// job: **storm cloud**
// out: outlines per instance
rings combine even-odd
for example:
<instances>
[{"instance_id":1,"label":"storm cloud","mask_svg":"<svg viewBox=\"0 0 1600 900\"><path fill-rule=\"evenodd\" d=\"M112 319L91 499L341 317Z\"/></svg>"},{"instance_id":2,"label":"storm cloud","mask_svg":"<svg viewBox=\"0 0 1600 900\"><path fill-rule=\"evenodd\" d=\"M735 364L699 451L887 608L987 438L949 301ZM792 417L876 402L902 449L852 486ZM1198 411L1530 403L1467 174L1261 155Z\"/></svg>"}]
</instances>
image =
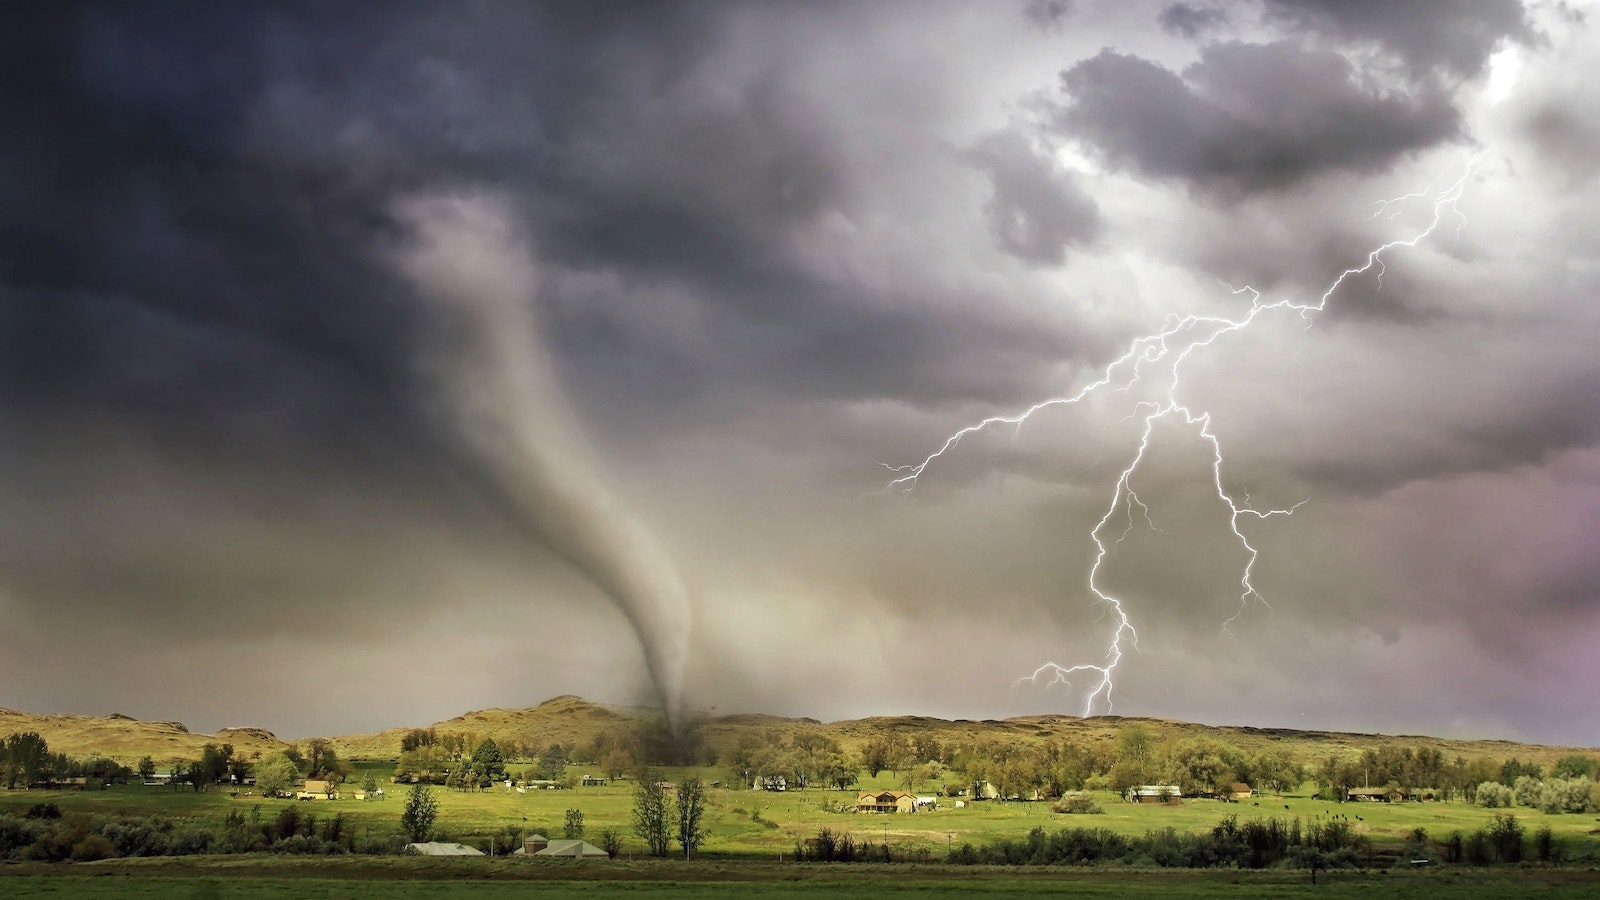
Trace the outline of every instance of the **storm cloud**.
<instances>
[{"instance_id":1,"label":"storm cloud","mask_svg":"<svg viewBox=\"0 0 1600 900\"><path fill-rule=\"evenodd\" d=\"M1268 44L1229 42L1205 46L1199 60L1180 75L1150 60L1106 50L1062 73L1062 84L1069 97L1060 111L1060 129L1086 143L1107 165L1149 177L1173 179L1205 188L1225 188L1240 192L1286 188L1328 172L1382 172L1403 155L1460 136L1460 120L1448 94L1430 85L1407 94L1363 83L1354 64L1341 55L1282 41Z\"/></svg>"},{"instance_id":2,"label":"storm cloud","mask_svg":"<svg viewBox=\"0 0 1600 900\"><path fill-rule=\"evenodd\" d=\"M1597 127L1583 74L1600 62L1590 26L1558 5L1478 4L777 3L264 5L54 4L0 24L0 279L0 706L326 733L409 724L566 693L650 703L681 680L684 705L833 717L885 713L983 716L1082 709L1078 693L1011 685L1038 662L1102 660L1109 624L1087 587L1094 528L1137 441L1141 391L1102 394L965 437L901 494L886 467L919 463L962 427L1077 391L1171 316L1240 316L1252 297L1310 303L1373 248L1425 229L1437 194L1467 172L1460 200L1431 235L1343 283L1318 317L1273 312L1187 357L1179 400L1212 414L1228 491L1296 514L1246 524L1264 603L1238 603L1242 560L1195 426L1162 425L1134 482L1149 514L1130 517L1103 574L1140 631L1111 696L1117 712L1243 724L1443 732L1596 744L1592 643L1600 632L1593 554L1600 386L1594 377ZM492 314L462 317L462 287L494 282ZM546 503L550 490L580 488L593 503ZM486 420L516 440L473 439Z\"/></svg>"}]
</instances>

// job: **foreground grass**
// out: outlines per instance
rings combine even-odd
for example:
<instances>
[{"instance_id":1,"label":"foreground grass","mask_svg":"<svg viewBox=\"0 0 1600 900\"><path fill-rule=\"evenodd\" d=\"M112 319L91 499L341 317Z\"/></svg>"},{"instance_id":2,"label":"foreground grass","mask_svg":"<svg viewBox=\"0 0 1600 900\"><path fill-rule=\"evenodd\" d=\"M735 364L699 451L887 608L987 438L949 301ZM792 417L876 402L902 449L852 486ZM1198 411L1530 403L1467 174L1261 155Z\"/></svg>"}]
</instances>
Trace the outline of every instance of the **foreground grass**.
<instances>
[{"instance_id":1,"label":"foreground grass","mask_svg":"<svg viewBox=\"0 0 1600 900\"><path fill-rule=\"evenodd\" d=\"M0 865L0 895L15 897L331 898L410 897L522 898L534 889L542 897L654 896L723 898L828 897L864 894L950 898L979 896L1014 897L1065 893L1109 897L1410 897L1469 898L1526 896L1593 897L1600 888L1600 870L1524 868L1322 873L1314 887L1304 871L1192 871L1109 869L1005 869L932 865L837 865L739 861L673 861L600 862L458 859L291 858L254 856L105 861L74 865Z\"/></svg>"}]
</instances>

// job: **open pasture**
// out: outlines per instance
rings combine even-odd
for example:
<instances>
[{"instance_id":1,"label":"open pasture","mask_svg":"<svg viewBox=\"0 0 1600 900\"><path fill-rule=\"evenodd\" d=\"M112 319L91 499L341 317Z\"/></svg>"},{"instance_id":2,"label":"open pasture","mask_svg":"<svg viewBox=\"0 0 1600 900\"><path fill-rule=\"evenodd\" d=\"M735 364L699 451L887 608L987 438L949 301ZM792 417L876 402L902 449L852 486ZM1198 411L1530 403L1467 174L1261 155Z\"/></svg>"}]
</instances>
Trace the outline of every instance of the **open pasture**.
<instances>
[{"instance_id":1,"label":"open pasture","mask_svg":"<svg viewBox=\"0 0 1600 900\"><path fill-rule=\"evenodd\" d=\"M1208 831L1226 816L1312 820L1342 816L1377 848L1398 852L1414 829L1423 828L1432 840L1483 828L1498 811L1460 803L1333 803L1302 795L1263 795L1234 804L1198 798L1172 803L1127 803L1111 793L1095 795L1103 814L1055 814L1047 802L973 802L958 810L950 798L941 798L939 809L911 814L859 814L851 811L857 792L817 789L780 792L708 789L706 855L779 859L791 855L796 843L824 828L852 835L857 842L888 843L899 852L923 851L932 859L942 858L949 847L1024 836L1031 828L1101 828L1131 836L1168 828L1190 832ZM218 788L198 793L187 787L114 786L104 791L0 791L0 811L19 815L38 802L54 803L65 813L189 817L208 827L220 827L230 812L270 821L287 804L319 819L339 814L357 834L382 835L397 832L408 786L386 783L390 764L358 762L352 781L371 771L385 787L385 800L356 801L348 784L344 800L303 801L266 799ZM592 841L607 827L623 833L623 855L644 856L643 844L631 834L633 783L626 780L600 786L518 792L498 784L487 790L463 792L436 786L431 789L439 805L437 839L473 844L510 826L559 838L567 808L583 812L585 836ZM1547 824L1565 844L1569 859L1600 858L1600 819L1592 815L1548 814L1521 807L1512 811L1530 833ZM674 781L693 774L712 782L721 776L715 769L661 769L661 777ZM889 774L863 781L862 790L895 787Z\"/></svg>"}]
</instances>

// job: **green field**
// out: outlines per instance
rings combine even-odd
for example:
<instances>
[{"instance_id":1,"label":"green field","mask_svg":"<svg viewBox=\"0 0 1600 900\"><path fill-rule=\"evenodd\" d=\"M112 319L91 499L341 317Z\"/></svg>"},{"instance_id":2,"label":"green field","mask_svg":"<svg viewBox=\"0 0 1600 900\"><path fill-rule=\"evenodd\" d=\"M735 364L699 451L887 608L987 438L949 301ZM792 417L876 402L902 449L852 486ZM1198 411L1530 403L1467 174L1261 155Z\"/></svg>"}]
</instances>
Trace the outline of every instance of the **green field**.
<instances>
[{"instance_id":1,"label":"green field","mask_svg":"<svg viewBox=\"0 0 1600 900\"><path fill-rule=\"evenodd\" d=\"M899 815L867 815L835 810L852 806L857 792L813 789L787 792L742 791L709 789L707 817L711 830L703 855L773 859L790 856L798 839L814 836L821 827L852 835L858 842L887 843L898 852L925 851L932 859L942 859L949 847L968 842L977 845L999 837L1021 838L1032 828L1100 827L1131 836L1167 827L1194 832L1209 830L1223 817L1303 819L1343 816L1377 848L1397 852L1413 829L1421 827L1434 839L1485 827L1496 811L1461 803L1331 803L1304 796L1263 796L1236 804L1194 799L1169 805L1124 803L1112 793L1097 796L1104 812L1097 815L1056 814L1047 803L984 801L958 809L946 799L939 810ZM0 791L0 812L20 814L37 802L54 802L65 812L189 817L206 826L218 829L231 811L270 820L286 805L297 804L300 812L322 818L340 814L356 834L384 835L398 832L407 788L387 783L384 801L317 801L267 800L218 789L199 794L186 787L114 786L104 791ZM624 834L623 856L645 856L644 847L630 832L633 785L626 781L603 786L521 793L499 786L471 793L433 787L440 808L436 839L474 844L509 825L559 838L567 808L582 810L586 836L593 842L603 829L616 828ZM1600 821L1593 815L1547 814L1522 807L1513 811L1530 834L1545 824L1563 841L1569 861L1600 861ZM392 769L388 763L358 763L351 780L358 783L368 770L384 782ZM665 769L661 777L676 780L692 774L714 781L720 774L710 769ZM863 781L862 790L895 787L887 772L881 779Z\"/></svg>"}]
</instances>

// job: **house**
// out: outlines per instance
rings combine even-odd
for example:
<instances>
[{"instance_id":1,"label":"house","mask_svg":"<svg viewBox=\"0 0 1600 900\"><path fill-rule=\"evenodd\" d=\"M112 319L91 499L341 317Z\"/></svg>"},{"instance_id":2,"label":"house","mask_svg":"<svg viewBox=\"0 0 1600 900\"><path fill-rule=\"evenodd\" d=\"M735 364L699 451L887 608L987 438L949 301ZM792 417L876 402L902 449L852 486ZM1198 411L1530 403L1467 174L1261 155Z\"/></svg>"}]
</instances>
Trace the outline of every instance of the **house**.
<instances>
[{"instance_id":1,"label":"house","mask_svg":"<svg viewBox=\"0 0 1600 900\"><path fill-rule=\"evenodd\" d=\"M1248 784L1239 782L1217 791L1217 799L1232 802L1250 798L1254 795L1252 789Z\"/></svg>"},{"instance_id":2,"label":"house","mask_svg":"<svg viewBox=\"0 0 1600 900\"><path fill-rule=\"evenodd\" d=\"M916 812L918 807L918 798L908 792L891 790L876 792L859 792L856 808L858 812L879 813L909 813Z\"/></svg>"},{"instance_id":3,"label":"house","mask_svg":"<svg viewBox=\"0 0 1600 900\"><path fill-rule=\"evenodd\" d=\"M513 851L513 855L533 855L545 849L549 846L550 842L545 836L538 834L531 834L524 837L523 847L516 851Z\"/></svg>"},{"instance_id":4,"label":"house","mask_svg":"<svg viewBox=\"0 0 1600 900\"><path fill-rule=\"evenodd\" d=\"M581 785L586 787L591 786L603 786L607 784L607 780L603 776L595 775L584 775L581 779Z\"/></svg>"},{"instance_id":5,"label":"house","mask_svg":"<svg viewBox=\"0 0 1600 900\"><path fill-rule=\"evenodd\" d=\"M786 776L780 775L757 775L752 782L752 789L783 792L788 790L788 784Z\"/></svg>"},{"instance_id":6,"label":"house","mask_svg":"<svg viewBox=\"0 0 1600 900\"><path fill-rule=\"evenodd\" d=\"M914 797L914 806L917 811L938 809L938 796L928 795Z\"/></svg>"},{"instance_id":7,"label":"house","mask_svg":"<svg viewBox=\"0 0 1600 900\"><path fill-rule=\"evenodd\" d=\"M415 842L405 845L408 852L424 856L481 856L486 855L481 851L459 843L429 842Z\"/></svg>"},{"instance_id":8,"label":"house","mask_svg":"<svg viewBox=\"0 0 1600 900\"><path fill-rule=\"evenodd\" d=\"M556 857L587 859L609 859L609 855L605 850L581 840L555 840L549 842L546 847L533 853L535 857L547 858Z\"/></svg>"},{"instance_id":9,"label":"house","mask_svg":"<svg viewBox=\"0 0 1600 900\"><path fill-rule=\"evenodd\" d=\"M317 799L334 800L339 799L339 793L336 785L333 781L308 779L298 793L298 798L302 800L312 800Z\"/></svg>"},{"instance_id":10,"label":"house","mask_svg":"<svg viewBox=\"0 0 1600 900\"><path fill-rule=\"evenodd\" d=\"M1166 802L1179 799L1183 796L1179 787L1175 785L1144 785L1129 788L1124 798L1129 802Z\"/></svg>"}]
</instances>

